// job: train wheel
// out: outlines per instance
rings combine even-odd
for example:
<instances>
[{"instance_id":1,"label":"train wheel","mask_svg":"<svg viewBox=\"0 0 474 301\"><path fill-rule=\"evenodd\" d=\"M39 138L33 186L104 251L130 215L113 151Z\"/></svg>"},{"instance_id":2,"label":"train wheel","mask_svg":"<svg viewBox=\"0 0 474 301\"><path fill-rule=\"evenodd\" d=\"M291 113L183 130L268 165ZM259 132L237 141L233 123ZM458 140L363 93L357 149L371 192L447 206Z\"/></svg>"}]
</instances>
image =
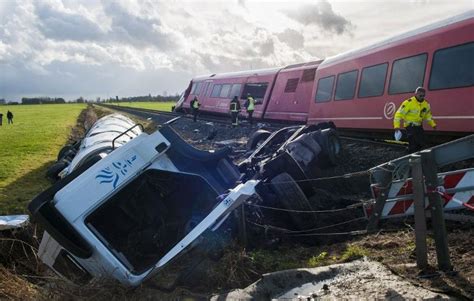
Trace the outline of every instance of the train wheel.
<instances>
[{"instance_id":1,"label":"train wheel","mask_svg":"<svg viewBox=\"0 0 474 301\"><path fill-rule=\"evenodd\" d=\"M271 132L264 130L260 130L262 129L255 131L248 140L247 143L246 148L247 146L247 150L254 150L271 135Z\"/></svg>"},{"instance_id":2,"label":"train wheel","mask_svg":"<svg viewBox=\"0 0 474 301\"><path fill-rule=\"evenodd\" d=\"M291 210L308 211L312 210L310 203L301 189L291 176L287 173L280 173L271 180L272 186L272 190L276 193L278 201L287 209ZM305 213L289 212L292 221L300 230L309 229L315 224L316 215L309 213Z\"/></svg>"}]
</instances>

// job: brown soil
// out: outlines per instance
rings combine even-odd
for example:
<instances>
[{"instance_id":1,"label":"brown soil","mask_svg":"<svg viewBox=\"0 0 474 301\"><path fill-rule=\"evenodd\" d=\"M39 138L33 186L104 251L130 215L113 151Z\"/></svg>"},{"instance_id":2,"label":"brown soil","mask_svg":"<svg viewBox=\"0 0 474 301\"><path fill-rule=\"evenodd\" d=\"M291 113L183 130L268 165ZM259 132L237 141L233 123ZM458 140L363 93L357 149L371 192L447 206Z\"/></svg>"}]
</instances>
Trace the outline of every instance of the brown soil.
<instances>
[{"instance_id":1,"label":"brown soil","mask_svg":"<svg viewBox=\"0 0 474 301\"><path fill-rule=\"evenodd\" d=\"M149 299L177 299L185 296L199 298L236 288L243 288L260 278L262 274L280 269L304 267L310 257L326 252L328 257L317 265L339 263L359 257L343 257L348 246L358 246L370 258L385 265L396 274L414 284L438 292L443 292L461 299L474 299L474 231L471 224L447 221L450 257L456 273L443 273L436 270L436 255L432 236L428 237L430 269L423 272L417 269L414 254L414 235L412 218L384 221L378 234L359 236L340 236L312 237L309 245L308 239L298 240L281 237L276 233L269 237L256 230L255 237L259 249L249 250L233 242L218 260L204 260L201 264L199 278L189 278L189 282L170 293L161 292L156 279L132 290L125 289L117 285L93 283L82 288L65 282L55 276L36 259L34 250L39 244L33 227L21 231L0 233L0 299L17 300L60 299L95 299L99 300L118 299L144 300ZM227 125L208 124L204 121L193 122L188 119L181 119L172 126L189 142L202 149L215 149L221 147L220 141L234 139L234 157L236 162L245 156L245 141L258 126L251 127L245 124L235 129ZM332 170L323 171L323 176L331 176L364 170L404 154L404 149L352 141L343 141L345 152L341 165ZM317 183L318 205L323 206L338 206L358 203L371 197L368 189L369 177L360 176L355 178ZM78 125L71 135L71 141L81 138L92 120L110 112L103 109L94 109L95 115L89 109L79 116ZM349 231L363 229L365 224L361 222L329 229L327 232ZM328 220L347 219L347 216L321 218L323 224ZM259 258L257 254L270 254L274 257ZM212 131L216 131L216 138L207 139ZM146 126L150 132L155 126L148 122ZM165 121L153 120L159 124Z\"/></svg>"}]
</instances>

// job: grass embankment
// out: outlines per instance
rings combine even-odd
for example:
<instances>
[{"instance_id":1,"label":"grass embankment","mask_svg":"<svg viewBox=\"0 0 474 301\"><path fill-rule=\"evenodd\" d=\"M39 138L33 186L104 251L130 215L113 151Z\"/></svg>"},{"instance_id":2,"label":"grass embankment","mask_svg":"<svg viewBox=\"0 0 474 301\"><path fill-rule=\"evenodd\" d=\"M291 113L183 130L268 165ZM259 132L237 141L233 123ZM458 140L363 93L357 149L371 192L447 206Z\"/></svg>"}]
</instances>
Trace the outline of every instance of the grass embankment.
<instances>
[{"instance_id":1,"label":"grass embankment","mask_svg":"<svg viewBox=\"0 0 474 301\"><path fill-rule=\"evenodd\" d=\"M137 108L149 109L154 110L167 112L171 112L171 110L172 106L176 104L176 102L122 102L120 103L110 103L108 104L112 105Z\"/></svg>"},{"instance_id":2,"label":"grass embankment","mask_svg":"<svg viewBox=\"0 0 474 301\"><path fill-rule=\"evenodd\" d=\"M39 192L45 189L50 185L45 178L46 168L52 164L59 150L67 141L72 128L76 125L77 117L86 106L85 104L55 104L53 105L34 105L0 106L0 113L4 113L3 124L0 128L0 215L25 213L28 202ZM14 113L13 125L7 124L6 115L7 109Z\"/></svg>"}]
</instances>

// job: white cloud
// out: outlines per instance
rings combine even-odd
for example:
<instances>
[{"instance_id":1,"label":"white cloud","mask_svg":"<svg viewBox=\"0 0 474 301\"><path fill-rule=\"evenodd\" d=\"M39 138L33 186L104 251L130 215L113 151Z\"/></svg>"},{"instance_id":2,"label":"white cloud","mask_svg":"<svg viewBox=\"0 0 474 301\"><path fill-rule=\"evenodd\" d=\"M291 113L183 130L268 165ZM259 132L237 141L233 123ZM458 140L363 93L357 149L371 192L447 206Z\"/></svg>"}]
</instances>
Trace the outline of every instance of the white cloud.
<instances>
[{"instance_id":1,"label":"white cloud","mask_svg":"<svg viewBox=\"0 0 474 301\"><path fill-rule=\"evenodd\" d=\"M346 33L351 31L351 22L342 16L334 12L331 4L326 0L320 0L315 2L317 3L303 5L295 9L286 11L286 15L298 22L304 25L316 25L320 27L324 30L332 33L341 34Z\"/></svg>"},{"instance_id":2,"label":"white cloud","mask_svg":"<svg viewBox=\"0 0 474 301\"><path fill-rule=\"evenodd\" d=\"M175 0L164 1L146 0L17 0L0 0L0 98L15 100L27 95L72 95L73 99L81 95L110 96L124 96L160 93L165 90L169 93L181 92L193 76L212 73L281 66L325 57L378 40L398 32L461 12L473 6L469 0L460 0L455 4L447 0L416 1L402 0L384 2L368 0L362 2L330 0L310 0L290 2L249 0L207 0L197 1ZM421 19L419 9L423 12Z\"/></svg>"}]
</instances>

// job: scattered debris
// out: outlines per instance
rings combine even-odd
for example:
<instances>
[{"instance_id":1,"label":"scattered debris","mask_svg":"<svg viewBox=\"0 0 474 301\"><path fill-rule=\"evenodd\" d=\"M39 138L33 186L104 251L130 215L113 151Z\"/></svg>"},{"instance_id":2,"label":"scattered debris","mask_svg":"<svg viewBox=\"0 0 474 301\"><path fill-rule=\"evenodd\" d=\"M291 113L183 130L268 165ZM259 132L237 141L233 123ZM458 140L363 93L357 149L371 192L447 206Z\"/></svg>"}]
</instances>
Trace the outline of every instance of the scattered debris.
<instances>
[{"instance_id":1,"label":"scattered debris","mask_svg":"<svg viewBox=\"0 0 474 301\"><path fill-rule=\"evenodd\" d=\"M0 216L0 231L10 229L12 229L24 227L28 224L29 220L29 216L27 215L10 215L6 216Z\"/></svg>"},{"instance_id":2,"label":"scattered debris","mask_svg":"<svg viewBox=\"0 0 474 301\"><path fill-rule=\"evenodd\" d=\"M213 128L214 129L211 129L207 137L205 138L208 140L213 140L216 136L217 134L217 130Z\"/></svg>"},{"instance_id":3,"label":"scattered debris","mask_svg":"<svg viewBox=\"0 0 474 301\"><path fill-rule=\"evenodd\" d=\"M216 145L221 146L238 145L238 144L242 145L247 143L247 141L243 139L231 139L227 140L219 141L215 142Z\"/></svg>"}]
</instances>

